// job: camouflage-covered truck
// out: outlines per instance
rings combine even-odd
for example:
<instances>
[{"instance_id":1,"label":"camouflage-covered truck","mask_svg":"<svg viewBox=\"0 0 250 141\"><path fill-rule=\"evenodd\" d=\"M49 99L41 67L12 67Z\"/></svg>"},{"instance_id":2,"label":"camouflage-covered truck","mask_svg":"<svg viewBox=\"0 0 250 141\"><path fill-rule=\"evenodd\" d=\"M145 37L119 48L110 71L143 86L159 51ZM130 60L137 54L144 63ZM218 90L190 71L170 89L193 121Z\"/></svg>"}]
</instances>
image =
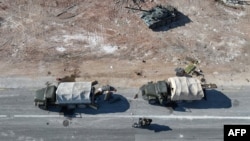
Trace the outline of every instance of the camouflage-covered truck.
<instances>
[{"instance_id":1,"label":"camouflage-covered truck","mask_svg":"<svg viewBox=\"0 0 250 141\"><path fill-rule=\"evenodd\" d=\"M149 82L146 84L140 87L139 91L142 96L144 100L146 100L151 104L156 104L158 103L164 105L170 104L173 102L186 100L184 101L202 100L200 99L206 98L205 91L206 88L214 88L218 87L214 84L202 84L199 79L191 77L171 77L166 80L154 82Z\"/></svg>"},{"instance_id":2,"label":"camouflage-covered truck","mask_svg":"<svg viewBox=\"0 0 250 141\"><path fill-rule=\"evenodd\" d=\"M66 107L65 106L69 109L73 109L82 105L90 105L92 102L93 94L95 89L93 86L93 82L63 82L58 84L58 86L52 85L47 85L47 87L37 90L35 94L34 101L35 105L38 106L43 109L48 109L48 106L53 105L62 106Z\"/></svg>"}]
</instances>

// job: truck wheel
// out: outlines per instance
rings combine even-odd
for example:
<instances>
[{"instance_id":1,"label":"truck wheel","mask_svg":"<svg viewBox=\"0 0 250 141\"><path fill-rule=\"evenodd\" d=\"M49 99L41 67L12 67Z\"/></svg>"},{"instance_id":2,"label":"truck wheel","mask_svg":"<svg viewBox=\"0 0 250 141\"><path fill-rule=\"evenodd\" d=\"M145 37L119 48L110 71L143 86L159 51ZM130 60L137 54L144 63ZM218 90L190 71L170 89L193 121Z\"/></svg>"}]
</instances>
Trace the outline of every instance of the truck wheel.
<instances>
[{"instance_id":1,"label":"truck wheel","mask_svg":"<svg viewBox=\"0 0 250 141\"><path fill-rule=\"evenodd\" d=\"M46 110L45 105L45 103L39 102L37 104L38 107L44 110Z\"/></svg>"},{"instance_id":2,"label":"truck wheel","mask_svg":"<svg viewBox=\"0 0 250 141\"><path fill-rule=\"evenodd\" d=\"M148 100L149 104L154 105L158 104L157 103L157 100L155 99L150 99Z\"/></svg>"}]
</instances>

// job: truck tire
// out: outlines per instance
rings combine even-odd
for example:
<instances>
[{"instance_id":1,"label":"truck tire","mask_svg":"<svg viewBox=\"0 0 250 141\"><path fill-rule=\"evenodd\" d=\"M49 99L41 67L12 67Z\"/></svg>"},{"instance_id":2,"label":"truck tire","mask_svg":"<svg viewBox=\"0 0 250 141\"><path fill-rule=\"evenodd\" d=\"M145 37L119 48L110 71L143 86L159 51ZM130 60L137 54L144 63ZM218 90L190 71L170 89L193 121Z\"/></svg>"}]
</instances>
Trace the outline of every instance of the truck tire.
<instances>
[{"instance_id":1,"label":"truck tire","mask_svg":"<svg viewBox=\"0 0 250 141\"><path fill-rule=\"evenodd\" d=\"M47 110L48 108L48 103L46 99L44 102L37 102L38 107L44 110Z\"/></svg>"},{"instance_id":2,"label":"truck tire","mask_svg":"<svg viewBox=\"0 0 250 141\"><path fill-rule=\"evenodd\" d=\"M148 103L152 105L156 105L158 103L157 99L150 99L149 98Z\"/></svg>"}]
</instances>

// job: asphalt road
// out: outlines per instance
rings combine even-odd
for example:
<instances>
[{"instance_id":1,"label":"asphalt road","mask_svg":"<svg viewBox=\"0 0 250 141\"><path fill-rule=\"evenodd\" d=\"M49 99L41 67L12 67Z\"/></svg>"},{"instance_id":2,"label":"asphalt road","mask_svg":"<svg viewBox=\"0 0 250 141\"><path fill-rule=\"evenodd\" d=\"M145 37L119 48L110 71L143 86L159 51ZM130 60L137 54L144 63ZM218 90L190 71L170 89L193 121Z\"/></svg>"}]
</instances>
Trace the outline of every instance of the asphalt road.
<instances>
[{"instance_id":1,"label":"asphalt road","mask_svg":"<svg viewBox=\"0 0 250 141\"><path fill-rule=\"evenodd\" d=\"M226 124L250 124L250 95L249 97L250 87L244 86L239 87L225 86L212 90L208 90L207 101L203 100L190 103L188 102L179 102L177 109L173 109L160 106L154 106L150 105L140 97L137 99L133 99L134 95L138 90L135 88L118 88L117 94L113 97L122 99L114 103L103 101L103 96L99 100L100 109L95 110L88 107L75 110L73 115L60 111L60 108L54 107L50 107L47 112L34 106L33 101L34 93L37 88L30 84L26 87L22 86L18 87L4 87L2 80L0 91L0 139L4 141L11 141L15 140L22 141L40 141L63 140L67 141L72 140L101 141L153 141L167 140L170 141L188 140L201 141L223 141L223 126ZM148 117L153 119L152 125L148 128L133 128L132 124L137 121L139 117Z\"/></svg>"}]
</instances>

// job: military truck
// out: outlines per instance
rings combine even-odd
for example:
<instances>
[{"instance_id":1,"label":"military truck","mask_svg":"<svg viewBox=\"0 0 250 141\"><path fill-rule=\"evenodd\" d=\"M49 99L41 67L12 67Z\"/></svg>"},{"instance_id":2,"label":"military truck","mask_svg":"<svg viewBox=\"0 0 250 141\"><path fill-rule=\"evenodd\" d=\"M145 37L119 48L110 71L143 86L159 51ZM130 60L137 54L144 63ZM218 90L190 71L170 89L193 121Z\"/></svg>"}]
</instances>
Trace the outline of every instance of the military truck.
<instances>
[{"instance_id":1,"label":"military truck","mask_svg":"<svg viewBox=\"0 0 250 141\"><path fill-rule=\"evenodd\" d=\"M73 109L80 106L83 106L92 104L93 94L95 90L95 86L94 88L95 83L91 82L62 82L57 85L59 86L52 85L48 85L44 88L42 88L36 91L35 95L34 100L35 105L38 106L43 109L47 110L49 105L54 105L63 107L67 107L69 109Z\"/></svg>"},{"instance_id":2,"label":"military truck","mask_svg":"<svg viewBox=\"0 0 250 141\"><path fill-rule=\"evenodd\" d=\"M152 82L152 81L145 84L140 87L139 92L142 96L144 100L146 100L151 104L156 104L167 105L177 101L189 101L205 99L206 97L205 92L206 88L214 88L218 87L214 84L202 84L199 79L191 77L171 77L167 80Z\"/></svg>"},{"instance_id":3,"label":"military truck","mask_svg":"<svg viewBox=\"0 0 250 141\"><path fill-rule=\"evenodd\" d=\"M170 5L164 6L160 5L156 5L156 6L152 8L149 10L145 10L129 7L124 7L126 8L134 10L138 10L143 12L140 18L141 18L150 29L154 29L153 30L171 23L177 20L178 14L178 12L176 8Z\"/></svg>"}]
</instances>

